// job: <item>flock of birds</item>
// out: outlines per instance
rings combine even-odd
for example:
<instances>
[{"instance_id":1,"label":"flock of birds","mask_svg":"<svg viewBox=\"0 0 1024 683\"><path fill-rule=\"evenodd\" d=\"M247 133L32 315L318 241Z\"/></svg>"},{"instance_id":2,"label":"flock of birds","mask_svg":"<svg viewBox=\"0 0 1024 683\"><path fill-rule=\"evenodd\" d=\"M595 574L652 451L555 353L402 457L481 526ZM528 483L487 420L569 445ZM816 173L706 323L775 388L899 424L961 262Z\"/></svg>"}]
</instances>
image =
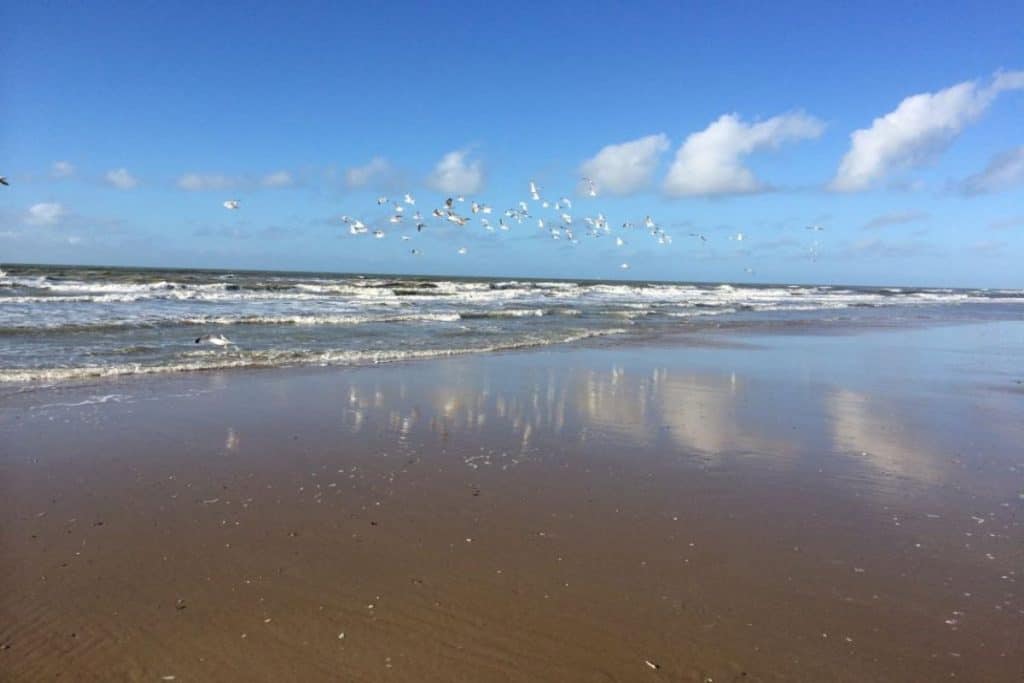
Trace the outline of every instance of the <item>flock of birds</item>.
<instances>
[{"instance_id":1,"label":"flock of birds","mask_svg":"<svg viewBox=\"0 0 1024 683\"><path fill-rule=\"evenodd\" d=\"M628 244L623 236L644 232L660 245L672 244L672 238L649 214L639 223L627 221L620 224L620 233L613 233L613 226L602 211L578 217L573 215L573 200L565 195L553 200L544 197L537 183L531 179L528 186L529 200L521 200L514 206L505 210L495 218L494 207L481 201L469 200L464 196L448 197L440 207L434 208L425 215L417 208L415 196L405 192L400 199L390 199L386 196L378 196L376 203L378 208L388 211L387 224L398 230L410 225L418 234L433 225L450 223L461 228L467 227L475 221L485 232L509 231L513 224L520 226L535 221L537 229L544 232L553 240L562 240L574 245L580 243L580 237L614 239L616 248ZM370 235L376 239L384 239L388 233L383 227L369 227L367 222L357 217L344 215L339 218L353 236ZM591 178L583 177L581 181L585 196L592 199L598 196L597 186ZM222 203L227 210L240 209L240 200L231 199ZM687 235L705 244L709 238L703 233L691 232ZM738 232L729 236L730 241L742 242L745 234ZM460 245L455 252L464 256L469 250ZM819 224L806 227L814 232L824 230ZM411 241L414 235L406 233L399 237L404 241ZM413 247L409 252L415 256L422 254L421 249ZM630 267L630 263L622 262L620 268L627 271ZM816 258L816 242L811 253ZM753 269L747 267L744 272L753 273Z\"/></svg>"}]
</instances>

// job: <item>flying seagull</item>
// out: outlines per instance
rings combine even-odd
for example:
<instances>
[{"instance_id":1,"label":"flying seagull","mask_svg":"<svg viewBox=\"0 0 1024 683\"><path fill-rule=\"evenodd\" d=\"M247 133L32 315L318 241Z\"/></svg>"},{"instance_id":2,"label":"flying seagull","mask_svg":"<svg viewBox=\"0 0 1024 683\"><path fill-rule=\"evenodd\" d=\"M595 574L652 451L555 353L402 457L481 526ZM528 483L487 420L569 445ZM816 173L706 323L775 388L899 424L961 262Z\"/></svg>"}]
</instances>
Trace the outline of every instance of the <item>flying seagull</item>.
<instances>
[{"instance_id":1,"label":"flying seagull","mask_svg":"<svg viewBox=\"0 0 1024 683\"><path fill-rule=\"evenodd\" d=\"M239 208L240 204L239 200L233 199L222 202L223 206L227 209L232 210L236 210Z\"/></svg>"},{"instance_id":2,"label":"flying seagull","mask_svg":"<svg viewBox=\"0 0 1024 683\"><path fill-rule=\"evenodd\" d=\"M5 186L9 186L9 183L6 177L0 176L0 184L4 185Z\"/></svg>"}]
</instances>

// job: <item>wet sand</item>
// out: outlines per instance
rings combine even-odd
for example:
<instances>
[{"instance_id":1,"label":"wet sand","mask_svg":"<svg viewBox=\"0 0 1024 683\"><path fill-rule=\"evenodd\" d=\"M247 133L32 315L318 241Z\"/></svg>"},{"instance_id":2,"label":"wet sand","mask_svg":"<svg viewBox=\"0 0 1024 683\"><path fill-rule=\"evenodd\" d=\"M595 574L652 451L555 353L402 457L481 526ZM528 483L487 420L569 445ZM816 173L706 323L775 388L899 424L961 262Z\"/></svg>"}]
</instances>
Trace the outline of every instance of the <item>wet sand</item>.
<instances>
[{"instance_id":1,"label":"wet sand","mask_svg":"<svg viewBox=\"0 0 1024 683\"><path fill-rule=\"evenodd\" d=\"M151 378L5 394L0 400L0 676L2 680L703 681L921 681L925 680L1020 681L1024 675L1024 392L1024 323L995 323L843 335L729 337L730 344L665 344L512 353L356 369L299 369Z\"/></svg>"}]
</instances>

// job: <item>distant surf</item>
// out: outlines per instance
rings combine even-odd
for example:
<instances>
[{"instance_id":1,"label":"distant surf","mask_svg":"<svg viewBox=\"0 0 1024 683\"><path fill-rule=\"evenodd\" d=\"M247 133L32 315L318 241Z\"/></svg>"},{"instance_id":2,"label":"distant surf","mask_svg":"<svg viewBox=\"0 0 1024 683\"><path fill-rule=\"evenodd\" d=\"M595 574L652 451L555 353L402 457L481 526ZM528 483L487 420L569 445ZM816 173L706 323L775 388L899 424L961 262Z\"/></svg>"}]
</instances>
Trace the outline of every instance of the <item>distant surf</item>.
<instances>
[{"instance_id":1,"label":"distant surf","mask_svg":"<svg viewBox=\"0 0 1024 683\"><path fill-rule=\"evenodd\" d=\"M626 340L663 334L784 325L788 329L817 324L890 325L906 321L952 321L976 319L1021 319L1024 315L1024 290L578 281L422 277L29 266L7 265L0 280L0 382L58 382L86 378L249 367L365 364L573 343L589 339ZM199 331L227 332L238 348L197 348L193 342Z\"/></svg>"}]
</instances>

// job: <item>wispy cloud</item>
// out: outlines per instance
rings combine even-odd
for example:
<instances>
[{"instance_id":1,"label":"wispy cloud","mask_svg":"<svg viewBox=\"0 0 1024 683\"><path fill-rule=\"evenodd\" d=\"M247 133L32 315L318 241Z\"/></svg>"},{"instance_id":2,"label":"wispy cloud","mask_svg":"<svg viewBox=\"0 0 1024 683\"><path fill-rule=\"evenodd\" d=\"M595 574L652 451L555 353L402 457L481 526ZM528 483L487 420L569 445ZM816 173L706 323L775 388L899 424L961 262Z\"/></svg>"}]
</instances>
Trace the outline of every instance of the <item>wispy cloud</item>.
<instances>
[{"instance_id":1,"label":"wispy cloud","mask_svg":"<svg viewBox=\"0 0 1024 683\"><path fill-rule=\"evenodd\" d=\"M288 187L294 184L294 178L288 171L283 170L265 175L260 182L262 186L270 188L277 188Z\"/></svg>"},{"instance_id":2,"label":"wispy cloud","mask_svg":"<svg viewBox=\"0 0 1024 683\"><path fill-rule=\"evenodd\" d=\"M592 179L602 194L627 195L649 187L660 156L668 149L670 144L667 136L663 133L643 137L629 142L608 145L604 147L593 157L583 162L580 167L581 174Z\"/></svg>"},{"instance_id":3,"label":"wispy cloud","mask_svg":"<svg viewBox=\"0 0 1024 683\"><path fill-rule=\"evenodd\" d=\"M66 209L59 203L38 203L31 206L28 210L25 217L25 222L32 225L45 226L50 226L59 223L67 214Z\"/></svg>"},{"instance_id":4,"label":"wispy cloud","mask_svg":"<svg viewBox=\"0 0 1024 683\"><path fill-rule=\"evenodd\" d=\"M911 223L923 220L929 217L928 212L916 211L907 211L903 212L892 212L875 216L862 226L865 229L877 229L889 226Z\"/></svg>"},{"instance_id":5,"label":"wispy cloud","mask_svg":"<svg viewBox=\"0 0 1024 683\"><path fill-rule=\"evenodd\" d=\"M689 135L680 147L664 181L664 191L671 196L694 196L753 193L766 190L767 186L742 164L743 157L762 149L777 148L786 142L817 138L824 131L824 124L817 119L802 112L791 112L756 123L744 123L737 114L724 114L702 131Z\"/></svg>"},{"instance_id":6,"label":"wispy cloud","mask_svg":"<svg viewBox=\"0 0 1024 683\"><path fill-rule=\"evenodd\" d=\"M367 164L351 167L345 170L345 184L349 187L355 189L371 186L375 186L389 177L393 171L391 164L383 157L375 156Z\"/></svg>"},{"instance_id":7,"label":"wispy cloud","mask_svg":"<svg viewBox=\"0 0 1024 683\"><path fill-rule=\"evenodd\" d=\"M1004 191L1020 185L1024 185L1024 145L996 155L989 163L984 170L965 179L961 185L962 193L969 195L974 195Z\"/></svg>"},{"instance_id":8,"label":"wispy cloud","mask_svg":"<svg viewBox=\"0 0 1024 683\"><path fill-rule=\"evenodd\" d=\"M1024 215L1018 215L994 220L989 223L989 228L995 230L1005 230L1020 227L1024 227Z\"/></svg>"},{"instance_id":9,"label":"wispy cloud","mask_svg":"<svg viewBox=\"0 0 1024 683\"><path fill-rule=\"evenodd\" d=\"M842 160L830 188L837 191L856 191L868 189L878 180L897 169L918 166L929 161L942 152L963 130L982 115L1001 92L1024 88L1024 71L997 73L989 86L983 87L976 81L964 82L933 93L921 93L906 98L892 111L874 120L870 128L856 130L851 135L851 147Z\"/></svg>"},{"instance_id":10,"label":"wispy cloud","mask_svg":"<svg viewBox=\"0 0 1024 683\"><path fill-rule=\"evenodd\" d=\"M1006 242L991 240L981 240L968 245L967 249L974 254L982 256L997 256L1003 254L1007 246Z\"/></svg>"},{"instance_id":11,"label":"wispy cloud","mask_svg":"<svg viewBox=\"0 0 1024 683\"><path fill-rule=\"evenodd\" d=\"M124 168L120 168L106 172L104 178L105 182L118 189L126 190L134 188L138 185L138 180Z\"/></svg>"},{"instance_id":12,"label":"wispy cloud","mask_svg":"<svg viewBox=\"0 0 1024 683\"><path fill-rule=\"evenodd\" d=\"M180 189L188 191L203 191L222 190L229 189L238 185L239 180L228 176L217 174L209 174L187 173L178 178L177 185Z\"/></svg>"},{"instance_id":13,"label":"wispy cloud","mask_svg":"<svg viewBox=\"0 0 1024 683\"><path fill-rule=\"evenodd\" d=\"M464 149L450 152L444 155L428 178L428 185L437 191L453 194L474 194L483 188L485 180L485 174L482 163L478 160L468 160L469 151Z\"/></svg>"},{"instance_id":14,"label":"wispy cloud","mask_svg":"<svg viewBox=\"0 0 1024 683\"><path fill-rule=\"evenodd\" d=\"M50 173L51 177L59 179L71 177L75 172L75 168L73 164L67 161L61 160L62 161L57 161L52 164Z\"/></svg>"}]
</instances>

